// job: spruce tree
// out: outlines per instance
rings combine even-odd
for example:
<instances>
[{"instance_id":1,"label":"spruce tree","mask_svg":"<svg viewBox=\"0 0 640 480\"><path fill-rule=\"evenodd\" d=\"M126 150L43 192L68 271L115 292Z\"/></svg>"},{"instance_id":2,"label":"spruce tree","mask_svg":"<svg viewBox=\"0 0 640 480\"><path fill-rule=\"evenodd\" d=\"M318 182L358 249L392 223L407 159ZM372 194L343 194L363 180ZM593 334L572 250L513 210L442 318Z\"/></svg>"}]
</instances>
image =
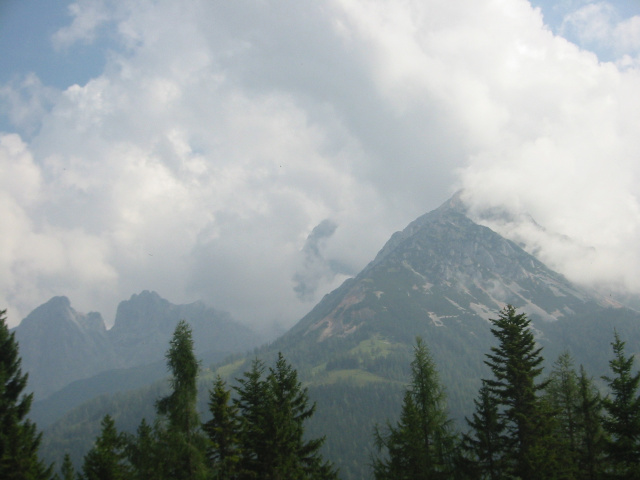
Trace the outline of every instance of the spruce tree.
<instances>
[{"instance_id":1,"label":"spruce tree","mask_svg":"<svg viewBox=\"0 0 640 480\"><path fill-rule=\"evenodd\" d=\"M603 376L612 393L603 399L603 405L606 415L603 421L603 425L609 436L606 447L611 469L610 475L615 478L640 478L640 399L638 392L640 381L640 372L633 372L634 356L625 357L625 344L615 331L613 346L614 358L609 362L613 377Z\"/></svg>"},{"instance_id":2,"label":"spruce tree","mask_svg":"<svg viewBox=\"0 0 640 480\"><path fill-rule=\"evenodd\" d=\"M86 480L127 480L131 478L132 470L127 459L126 449L127 445L127 440L125 435L117 431L113 418L109 415L105 415L101 422L101 433L97 438L93 446L85 456L82 468L82 478Z\"/></svg>"},{"instance_id":3,"label":"spruce tree","mask_svg":"<svg viewBox=\"0 0 640 480\"><path fill-rule=\"evenodd\" d=\"M411 369L411 381L405 393L399 420L395 426L387 424L386 432L377 427L374 432L374 443L381 456L373 459L374 476L377 480L388 479L400 480L405 479L419 480L424 479L448 479L453 475L456 438L452 430L446 406L446 396L434 363L426 346L421 339L417 338Z\"/></svg>"},{"instance_id":4,"label":"spruce tree","mask_svg":"<svg viewBox=\"0 0 640 480\"><path fill-rule=\"evenodd\" d=\"M562 435L565 439L568 447L571 452L575 452L577 448L578 434L578 404L579 400L578 383L578 378L573 366L573 361L569 352L564 352L558 358L555 363L549 378L549 382L546 389L546 393L549 400L553 407L557 412L557 417Z\"/></svg>"},{"instance_id":5,"label":"spruce tree","mask_svg":"<svg viewBox=\"0 0 640 480\"><path fill-rule=\"evenodd\" d=\"M337 474L332 465L322 459L319 450L325 438L305 440L304 435L304 422L312 416L315 410L315 404L309 405L307 389L303 388L297 377L297 373L279 353L275 367L269 369L268 375L263 379L265 367L261 361L256 359L251 368L238 382L236 389L238 395L234 402L240 417L240 435L241 455L239 479L281 480L290 479L326 480L337 479Z\"/></svg>"},{"instance_id":6,"label":"spruce tree","mask_svg":"<svg viewBox=\"0 0 640 480\"><path fill-rule=\"evenodd\" d=\"M4 480L21 479L48 479L52 473L52 466L47 466L38 458L38 451L41 440L41 434L37 432L36 425L27 419L33 398L33 394L23 394L27 384L28 374L23 374L21 368L21 361L18 344L15 338L15 333L11 332L6 324L6 310L0 310L0 478Z\"/></svg>"},{"instance_id":7,"label":"spruce tree","mask_svg":"<svg viewBox=\"0 0 640 480\"><path fill-rule=\"evenodd\" d=\"M306 440L304 436L304 423L315 413L316 403L310 405L307 389L303 388L297 376L297 371L288 364L280 352L278 358L274 367L269 369L269 373L266 380L268 394L269 422L268 426L273 474L273 479L305 478L310 479L330 479L337 478L337 473L331 464L323 460L319 451L324 442L324 437Z\"/></svg>"},{"instance_id":8,"label":"spruce tree","mask_svg":"<svg viewBox=\"0 0 640 480\"><path fill-rule=\"evenodd\" d=\"M72 462L69 454L64 454L63 460L60 471L60 476L58 477L62 480L76 480L77 476L76 475L75 469Z\"/></svg>"},{"instance_id":9,"label":"spruce tree","mask_svg":"<svg viewBox=\"0 0 640 480\"><path fill-rule=\"evenodd\" d=\"M127 452L128 457L134 472L134 478L138 480L153 480L162 476L158 465L162 463L159 458L157 432L147 423L146 419L143 418L137 429L135 437L130 442Z\"/></svg>"},{"instance_id":10,"label":"spruce tree","mask_svg":"<svg viewBox=\"0 0 640 480\"><path fill-rule=\"evenodd\" d=\"M181 320L176 327L166 355L168 367L172 374L171 382L172 392L158 401L156 405L158 413L167 421L160 424L158 431L161 463L164 476L173 480L193 480L205 478L206 474L205 458L206 440L201 430L201 425L197 409L197 379L199 365L193 350L192 330L186 321Z\"/></svg>"},{"instance_id":11,"label":"spruce tree","mask_svg":"<svg viewBox=\"0 0 640 480\"><path fill-rule=\"evenodd\" d=\"M511 462L509 473L524 480L531 480L542 478L540 472L550 467L549 460L551 452L547 443L550 427L546 422L549 417L548 411L538 397L538 392L546 387L546 382L536 381L543 371L542 364L541 348L537 347L530 326L530 321L524 313L518 314L513 306L507 305L499 314L499 318L492 321L494 327L490 330L500 343L497 347L491 347L491 353L486 355L486 362L495 378L486 380L487 386L498 400L506 427L506 453Z\"/></svg>"},{"instance_id":12,"label":"spruce tree","mask_svg":"<svg viewBox=\"0 0 640 480\"><path fill-rule=\"evenodd\" d=\"M232 400L240 415L240 428L239 437L242 454L239 466L242 479L258 478L258 472L266 470L266 464L268 456L268 424L269 420L267 407L265 401L267 397L267 387L262 377L266 369L264 363L257 358L252 361L250 370L244 372L243 377L238 379L238 384L235 388L238 396Z\"/></svg>"},{"instance_id":13,"label":"spruce tree","mask_svg":"<svg viewBox=\"0 0 640 480\"><path fill-rule=\"evenodd\" d=\"M230 403L231 392L226 387L226 382L218 375L213 388L209 393L209 408L212 418L202 426L211 443L207 450L207 456L210 467L216 480L229 480L237 478L239 470L240 454L240 421L238 417L238 407Z\"/></svg>"},{"instance_id":14,"label":"spruce tree","mask_svg":"<svg viewBox=\"0 0 640 480\"><path fill-rule=\"evenodd\" d=\"M474 400L475 410L471 419L466 419L471 431L463 436L461 444L462 456L460 467L468 478L496 480L504 478L505 468L505 444L506 440L504 435L505 425L499 411L499 403L492 393L484 380L482 386L479 391L478 398Z\"/></svg>"},{"instance_id":15,"label":"spruce tree","mask_svg":"<svg viewBox=\"0 0 640 480\"><path fill-rule=\"evenodd\" d=\"M579 468L578 463L579 452L580 424L578 377L573 366L573 361L569 352L564 352L558 358L554 364L545 392L544 398L550 410L554 427L552 432L555 455L563 459L558 466L558 472L568 478L576 476Z\"/></svg>"},{"instance_id":16,"label":"spruce tree","mask_svg":"<svg viewBox=\"0 0 640 480\"><path fill-rule=\"evenodd\" d=\"M580 473L579 478L587 480L596 480L601 478L604 453L603 451L605 438L602 423L602 403L599 391L593 384L592 379L587 374L583 366L581 366L578 381L578 407L579 411L578 464Z\"/></svg>"}]
</instances>

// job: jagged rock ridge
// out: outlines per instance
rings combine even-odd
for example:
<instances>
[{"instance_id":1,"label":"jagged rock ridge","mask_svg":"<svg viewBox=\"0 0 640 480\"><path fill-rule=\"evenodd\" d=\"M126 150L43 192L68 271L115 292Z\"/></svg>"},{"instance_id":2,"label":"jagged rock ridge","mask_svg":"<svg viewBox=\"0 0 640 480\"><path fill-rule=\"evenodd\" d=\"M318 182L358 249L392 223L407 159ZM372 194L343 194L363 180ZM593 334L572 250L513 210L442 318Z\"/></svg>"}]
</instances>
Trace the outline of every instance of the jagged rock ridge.
<instances>
[{"instance_id":1,"label":"jagged rock ridge","mask_svg":"<svg viewBox=\"0 0 640 480\"><path fill-rule=\"evenodd\" d=\"M259 337L248 328L234 321L229 314L215 310L200 302L183 305L175 305L162 298L155 292L144 291L120 303L114 325L110 330L106 330L104 322L99 313L82 314L75 311L66 297L55 297L37 308L25 318L15 330L20 347L24 370L29 372L29 388L33 389L37 398L43 398L75 380L86 378L107 370L118 368L128 368L148 364L162 360L175 326L179 320L184 319L190 323L194 332L194 345L197 355L215 351L230 353L251 348L259 343Z\"/></svg>"}]
</instances>

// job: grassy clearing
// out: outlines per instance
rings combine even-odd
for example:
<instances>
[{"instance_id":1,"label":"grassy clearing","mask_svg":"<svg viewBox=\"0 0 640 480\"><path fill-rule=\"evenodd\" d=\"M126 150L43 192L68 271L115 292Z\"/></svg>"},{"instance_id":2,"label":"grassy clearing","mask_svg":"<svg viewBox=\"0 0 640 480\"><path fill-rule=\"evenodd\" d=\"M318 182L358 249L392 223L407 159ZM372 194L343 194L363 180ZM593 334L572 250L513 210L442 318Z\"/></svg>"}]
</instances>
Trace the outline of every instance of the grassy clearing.
<instances>
[{"instance_id":1,"label":"grassy clearing","mask_svg":"<svg viewBox=\"0 0 640 480\"><path fill-rule=\"evenodd\" d=\"M340 382L347 382L359 386L361 386L373 383L389 383L389 380L366 371L355 369L351 369L347 370L334 370L318 378L313 382L317 385L323 385L334 384Z\"/></svg>"},{"instance_id":2,"label":"grassy clearing","mask_svg":"<svg viewBox=\"0 0 640 480\"><path fill-rule=\"evenodd\" d=\"M361 342L348 353L355 354L364 354L371 357L386 356L392 352L405 348L403 345L391 342L379 336L375 336Z\"/></svg>"},{"instance_id":3,"label":"grassy clearing","mask_svg":"<svg viewBox=\"0 0 640 480\"><path fill-rule=\"evenodd\" d=\"M242 374L241 367L245 366L245 359L240 359L232 363L224 365L218 368L215 373L223 378L228 379L232 377L239 376Z\"/></svg>"}]
</instances>

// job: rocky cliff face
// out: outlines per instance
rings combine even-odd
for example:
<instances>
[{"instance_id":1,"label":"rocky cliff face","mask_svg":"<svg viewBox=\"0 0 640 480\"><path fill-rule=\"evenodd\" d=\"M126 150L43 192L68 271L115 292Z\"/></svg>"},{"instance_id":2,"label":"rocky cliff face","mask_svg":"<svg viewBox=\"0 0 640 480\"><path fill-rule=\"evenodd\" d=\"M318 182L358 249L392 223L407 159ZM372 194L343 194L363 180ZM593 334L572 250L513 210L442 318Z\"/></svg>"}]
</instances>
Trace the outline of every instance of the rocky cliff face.
<instances>
[{"instance_id":1,"label":"rocky cliff face","mask_svg":"<svg viewBox=\"0 0 640 480\"><path fill-rule=\"evenodd\" d=\"M225 312L221 312L207 306L201 302L182 305L175 305L162 298L155 292L144 291L137 295L133 295L130 299L119 304L114 325L107 334L118 356L125 366L133 366L152 362L163 358L176 325L182 319L187 320L193 329L194 347L197 355L212 351L231 352L251 348L259 342L258 337L249 329L236 322Z\"/></svg>"}]
</instances>

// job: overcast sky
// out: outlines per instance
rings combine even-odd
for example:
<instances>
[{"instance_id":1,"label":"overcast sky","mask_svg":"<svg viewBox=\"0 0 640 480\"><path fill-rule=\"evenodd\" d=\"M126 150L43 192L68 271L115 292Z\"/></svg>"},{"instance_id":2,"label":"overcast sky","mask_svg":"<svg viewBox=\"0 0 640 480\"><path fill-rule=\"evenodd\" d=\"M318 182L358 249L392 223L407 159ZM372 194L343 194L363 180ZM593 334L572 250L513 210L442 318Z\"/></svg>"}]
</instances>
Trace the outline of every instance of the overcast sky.
<instances>
[{"instance_id":1,"label":"overcast sky","mask_svg":"<svg viewBox=\"0 0 640 480\"><path fill-rule=\"evenodd\" d=\"M510 238L527 240L531 251L573 280L640 293L640 1L539 0L336 0L312 1L256 0L88 0L70 1L3 0L0 9L0 305L8 308L12 325L53 295L67 295L77 311L99 310L110 325L118 302L146 288L177 304L200 299L250 324L291 326L325 294L367 265L392 233L437 206L462 187L474 214L491 207L508 209L514 221L490 225ZM529 214L544 230L527 220Z\"/></svg>"}]
</instances>

